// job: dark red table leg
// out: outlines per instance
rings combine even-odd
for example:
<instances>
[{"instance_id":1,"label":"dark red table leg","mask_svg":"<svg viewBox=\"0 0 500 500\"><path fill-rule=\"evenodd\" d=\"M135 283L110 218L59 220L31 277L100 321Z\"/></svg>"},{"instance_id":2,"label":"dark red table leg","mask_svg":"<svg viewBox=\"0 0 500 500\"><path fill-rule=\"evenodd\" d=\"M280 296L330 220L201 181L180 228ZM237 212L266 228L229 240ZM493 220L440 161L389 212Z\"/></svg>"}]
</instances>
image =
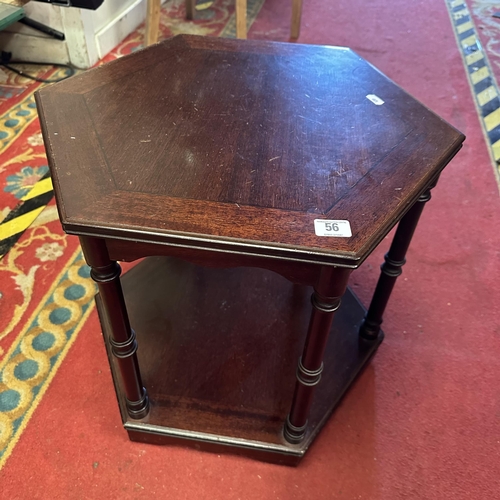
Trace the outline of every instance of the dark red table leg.
<instances>
[{"instance_id":1,"label":"dark red table leg","mask_svg":"<svg viewBox=\"0 0 500 500\"><path fill-rule=\"evenodd\" d=\"M111 334L110 341L112 354L117 358L126 398L127 411L131 418L140 419L146 416L149 410L149 402L147 394L142 382L136 353L137 345L135 333L130 326L120 280L121 268L117 262L110 260L104 240L98 238L80 237L80 241L86 261L91 268L91 277L97 283L101 300L109 323Z\"/></svg>"},{"instance_id":2,"label":"dark red table leg","mask_svg":"<svg viewBox=\"0 0 500 500\"><path fill-rule=\"evenodd\" d=\"M435 185L435 183L421 195L412 207L400 221L389 251L385 256L385 261L381 267L381 273L367 314L360 328L360 338L367 340L375 340L378 336L383 319L383 315L387 305L397 278L402 274L402 267L406 262L405 257L418 222L426 202L430 200L431 196L430 191Z\"/></svg>"},{"instance_id":3,"label":"dark red table leg","mask_svg":"<svg viewBox=\"0 0 500 500\"><path fill-rule=\"evenodd\" d=\"M342 296L346 289L351 269L331 267L323 267L319 281L314 288L311 299L313 307L305 344L302 356L299 360L297 371L297 380L290 413L287 418L284 430L284 438L291 443L299 443L305 437L308 418L316 385L320 382L323 365L323 358L335 311L339 308Z\"/></svg>"}]
</instances>

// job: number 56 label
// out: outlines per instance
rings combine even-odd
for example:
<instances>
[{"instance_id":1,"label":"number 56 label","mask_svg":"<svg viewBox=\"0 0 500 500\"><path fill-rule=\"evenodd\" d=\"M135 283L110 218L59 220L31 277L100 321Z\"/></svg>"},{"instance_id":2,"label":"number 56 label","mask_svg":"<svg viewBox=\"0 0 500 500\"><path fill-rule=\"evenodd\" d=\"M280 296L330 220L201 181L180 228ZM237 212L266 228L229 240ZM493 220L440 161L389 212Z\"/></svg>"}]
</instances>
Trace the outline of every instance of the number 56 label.
<instances>
[{"instance_id":1,"label":"number 56 label","mask_svg":"<svg viewBox=\"0 0 500 500\"><path fill-rule=\"evenodd\" d=\"M345 220L333 220L315 219L314 222L315 233L317 236L338 237L351 237L352 235L351 229L349 221Z\"/></svg>"}]
</instances>

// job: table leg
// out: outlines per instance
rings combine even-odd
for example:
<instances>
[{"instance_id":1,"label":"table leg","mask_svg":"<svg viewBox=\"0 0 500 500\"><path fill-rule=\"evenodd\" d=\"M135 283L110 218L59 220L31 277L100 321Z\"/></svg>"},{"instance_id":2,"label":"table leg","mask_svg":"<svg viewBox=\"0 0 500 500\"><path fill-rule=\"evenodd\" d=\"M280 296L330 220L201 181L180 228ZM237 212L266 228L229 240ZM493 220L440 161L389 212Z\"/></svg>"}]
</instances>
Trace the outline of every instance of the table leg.
<instances>
[{"instance_id":1,"label":"table leg","mask_svg":"<svg viewBox=\"0 0 500 500\"><path fill-rule=\"evenodd\" d=\"M302 7L302 0L293 0L292 5L291 33L290 37L292 41L296 41L300 34L301 19Z\"/></svg>"},{"instance_id":2,"label":"table leg","mask_svg":"<svg viewBox=\"0 0 500 500\"><path fill-rule=\"evenodd\" d=\"M121 268L117 262L110 260L104 240L98 238L80 237L80 241L86 261L91 268L91 277L98 285L100 297L109 323L111 334L109 341L111 346L111 352L117 359L125 393L127 410L131 418L138 419L145 417L149 410L149 402L147 393L142 383L136 351L137 345L135 333L130 326L120 280Z\"/></svg>"},{"instance_id":3,"label":"table leg","mask_svg":"<svg viewBox=\"0 0 500 500\"><path fill-rule=\"evenodd\" d=\"M239 39L247 39L247 0L236 0L235 12L236 18L236 37Z\"/></svg>"},{"instance_id":4,"label":"table leg","mask_svg":"<svg viewBox=\"0 0 500 500\"><path fill-rule=\"evenodd\" d=\"M435 185L434 182L418 199L412 207L400 221L390 248L384 259L385 261L381 267L381 273L367 314L360 328L360 338L367 340L373 340L377 339L383 319L383 315L397 279L402 273L402 267L406 261L405 257L418 222L426 202L430 200L431 196L430 191Z\"/></svg>"},{"instance_id":5,"label":"table leg","mask_svg":"<svg viewBox=\"0 0 500 500\"><path fill-rule=\"evenodd\" d=\"M144 46L148 46L154 44L158 42L160 20L161 4L161 0L147 0L146 28L145 37L145 41Z\"/></svg>"},{"instance_id":6,"label":"table leg","mask_svg":"<svg viewBox=\"0 0 500 500\"><path fill-rule=\"evenodd\" d=\"M186 19L191 20L195 19L194 18L195 9L196 5L196 0L185 0L186 18Z\"/></svg>"},{"instance_id":7,"label":"table leg","mask_svg":"<svg viewBox=\"0 0 500 500\"><path fill-rule=\"evenodd\" d=\"M352 270L348 269L332 267L324 267L322 271L318 282L315 287L311 299L313 307L303 353L298 363L296 384L291 409L286 421L284 431L284 438L291 443L299 443L305 437L308 418L316 385L319 383L323 369L323 358L335 311L339 308L342 296L346 289L349 276Z\"/></svg>"}]
</instances>

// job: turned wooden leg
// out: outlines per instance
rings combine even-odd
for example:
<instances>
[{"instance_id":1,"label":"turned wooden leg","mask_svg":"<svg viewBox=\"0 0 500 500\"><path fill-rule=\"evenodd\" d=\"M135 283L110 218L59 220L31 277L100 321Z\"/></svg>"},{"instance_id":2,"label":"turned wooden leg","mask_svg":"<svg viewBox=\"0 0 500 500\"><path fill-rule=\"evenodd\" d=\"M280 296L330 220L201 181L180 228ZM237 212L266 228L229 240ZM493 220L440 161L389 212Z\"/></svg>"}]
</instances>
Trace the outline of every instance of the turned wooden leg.
<instances>
[{"instance_id":1,"label":"turned wooden leg","mask_svg":"<svg viewBox=\"0 0 500 500\"><path fill-rule=\"evenodd\" d=\"M316 385L319 383L323 369L323 358L335 311L339 308L342 296L346 289L348 280L351 270L342 268L329 267L325 266L322 270L319 281L314 288L314 292L311 298L313 308L303 353L298 363L296 384L291 409L286 421L284 429L284 438L291 443L298 443L305 437L308 418Z\"/></svg>"},{"instance_id":2,"label":"turned wooden leg","mask_svg":"<svg viewBox=\"0 0 500 500\"><path fill-rule=\"evenodd\" d=\"M412 207L400 221L389 251L385 256L385 261L381 267L381 273L367 314L360 328L360 338L367 340L373 340L377 339L383 319L383 316L394 286L398 277L402 274L402 267L406 261L405 257L418 222L426 202L430 200L431 196L430 191L435 185L435 183L421 195Z\"/></svg>"},{"instance_id":3,"label":"turned wooden leg","mask_svg":"<svg viewBox=\"0 0 500 500\"><path fill-rule=\"evenodd\" d=\"M127 409L131 418L138 419L145 417L149 410L149 402L147 394L142 382L136 353L137 345L135 333L130 326L120 280L121 269L118 263L110 260L108 254L104 240L98 238L80 237L80 241L86 261L91 268L91 277L97 283L101 300L109 323L111 333L110 344L112 353L117 359L126 398Z\"/></svg>"},{"instance_id":4,"label":"turned wooden leg","mask_svg":"<svg viewBox=\"0 0 500 500\"><path fill-rule=\"evenodd\" d=\"M196 4L196 0L185 0L186 18L186 19L191 20L194 18L195 8Z\"/></svg>"},{"instance_id":5,"label":"turned wooden leg","mask_svg":"<svg viewBox=\"0 0 500 500\"><path fill-rule=\"evenodd\" d=\"M236 37L239 39L247 39L247 0L236 0L236 9L235 7L236 15Z\"/></svg>"},{"instance_id":6,"label":"turned wooden leg","mask_svg":"<svg viewBox=\"0 0 500 500\"><path fill-rule=\"evenodd\" d=\"M292 41L297 40L300 34L301 17L302 11L302 0L293 0L292 5L291 33L290 37Z\"/></svg>"},{"instance_id":7,"label":"turned wooden leg","mask_svg":"<svg viewBox=\"0 0 500 500\"><path fill-rule=\"evenodd\" d=\"M147 0L146 30L145 47L158 42L160 18L161 4L161 0Z\"/></svg>"}]
</instances>

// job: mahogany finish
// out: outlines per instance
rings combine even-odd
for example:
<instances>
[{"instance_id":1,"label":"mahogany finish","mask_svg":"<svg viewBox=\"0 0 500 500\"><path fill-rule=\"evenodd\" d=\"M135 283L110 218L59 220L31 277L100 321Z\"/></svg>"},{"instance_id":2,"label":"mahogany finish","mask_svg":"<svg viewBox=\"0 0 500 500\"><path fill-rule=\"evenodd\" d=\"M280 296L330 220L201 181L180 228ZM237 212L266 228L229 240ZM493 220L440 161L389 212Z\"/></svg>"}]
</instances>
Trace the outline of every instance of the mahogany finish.
<instances>
[{"instance_id":1,"label":"mahogany finish","mask_svg":"<svg viewBox=\"0 0 500 500\"><path fill-rule=\"evenodd\" d=\"M71 234L87 233L91 226L93 235L163 243L189 244L196 238L198 247L357 267L459 149L464 137L349 49L210 38L181 35L39 91L37 99L63 227ZM313 222L315 218L350 220L352 238L322 238L315 235ZM374 93L385 102L376 106L367 96Z\"/></svg>"},{"instance_id":2,"label":"mahogany finish","mask_svg":"<svg viewBox=\"0 0 500 500\"><path fill-rule=\"evenodd\" d=\"M320 382L323 369L323 358L335 313L340 307L341 299L345 292L351 270L345 268L340 270L334 267L325 267L322 270L320 278L316 284L311 299L313 308L302 355L299 361L296 376L297 380L290 413L286 421L284 432L285 438L292 443L301 442L305 436L310 409L312 404L315 387Z\"/></svg>"},{"instance_id":3,"label":"mahogany finish","mask_svg":"<svg viewBox=\"0 0 500 500\"><path fill-rule=\"evenodd\" d=\"M297 463L347 388L382 341L381 320L429 189L439 174L460 148L464 137L349 49L210 38L182 35L38 91L36 98L61 221L66 232L78 235L99 290L98 306L124 424L132 439L154 442L172 442L245 453L278 462ZM364 310L346 287L348 276L401 219L364 326ZM314 219L349 220L352 237L316 236ZM130 261L147 257L124 277L121 292L119 260Z\"/></svg>"},{"instance_id":4,"label":"mahogany finish","mask_svg":"<svg viewBox=\"0 0 500 500\"><path fill-rule=\"evenodd\" d=\"M127 411L119 367L106 342L125 427L131 439L150 443L183 445L220 453L229 451L264 460L293 465L299 462L350 384L382 341L382 334L376 342L359 343L358 330L365 311L350 291L346 293L333 323L324 358L324 367L309 418L305 437L300 444L289 444L283 436L283 426L289 412L294 390L297 361L302 350L310 314L310 288L293 284L271 271L250 268L214 269L200 267L175 259L156 257L146 259L123 276L123 288L131 321L136 331L139 346L138 355L144 383L148 389L151 405L149 416L141 420L132 419ZM108 316L98 299L98 307L106 339L109 334Z\"/></svg>"},{"instance_id":5,"label":"mahogany finish","mask_svg":"<svg viewBox=\"0 0 500 500\"><path fill-rule=\"evenodd\" d=\"M110 325L109 329L110 333L109 340L110 348L119 365L122 376L127 412L134 418L142 418L146 416L149 410L149 400L142 382L136 355L137 345L135 332L131 329L125 304L120 280L121 268L116 261L111 261L107 253L105 242L101 239L85 237L80 237L80 241L85 258L91 269L91 276L98 286L102 306L108 311L112 311L108 319Z\"/></svg>"},{"instance_id":6,"label":"mahogany finish","mask_svg":"<svg viewBox=\"0 0 500 500\"><path fill-rule=\"evenodd\" d=\"M415 230L425 205L431 198L430 189L435 186L435 182L428 190L424 192L400 222L397 229L392 243L388 253L385 255L384 262L381 266L381 274L371 301L369 309L360 329L360 336L367 340L376 340L380 331L380 327L383 321L383 315L393 289L397 279L402 273L402 267L406 261L405 257Z\"/></svg>"}]
</instances>

